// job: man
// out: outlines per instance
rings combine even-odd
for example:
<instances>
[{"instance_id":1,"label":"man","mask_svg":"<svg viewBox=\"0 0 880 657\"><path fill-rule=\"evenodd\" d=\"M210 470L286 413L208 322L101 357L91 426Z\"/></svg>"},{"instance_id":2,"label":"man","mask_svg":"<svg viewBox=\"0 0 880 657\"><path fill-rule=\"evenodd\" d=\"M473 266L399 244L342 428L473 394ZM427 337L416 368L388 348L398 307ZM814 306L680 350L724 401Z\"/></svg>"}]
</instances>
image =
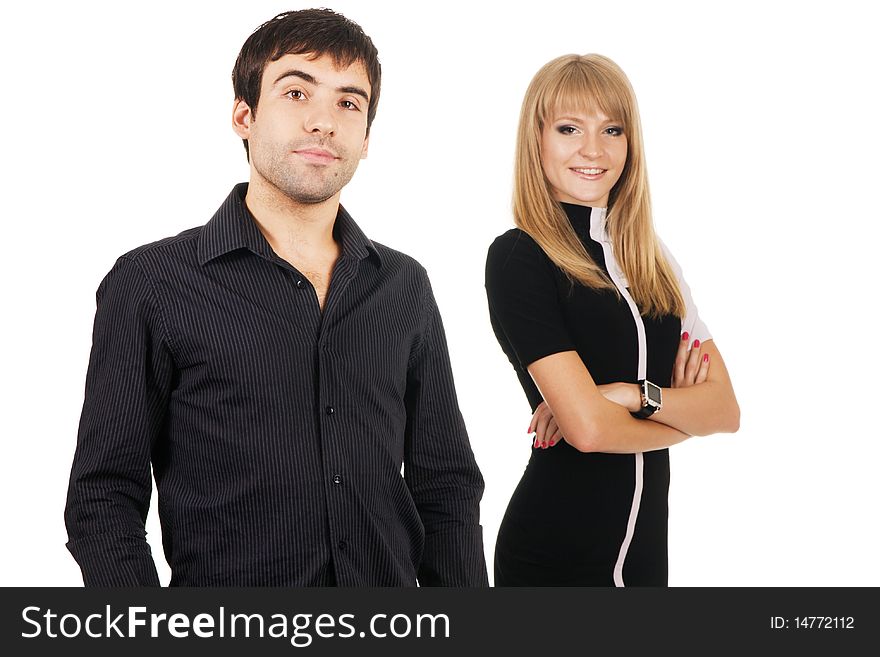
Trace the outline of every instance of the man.
<instances>
[{"instance_id":1,"label":"man","mask_svg":"<svg viewBox=\"0 0 880 657\"><path fill-rule=\"evenodd\" d=\"M483 486L457 404L442 325L425 270L411 258L368 240L338 200L366 152L379 94L381 73L375 47L358 25L327 9L284 13L262 25L245 43L234 67L233 129L244 141L250 164L250 183L237 185L208 224L122 255L100 286L86 393L65 516L70 539L68 547L82 569L85 585L132 586L160 584L143 529L151 492L151 463L157 486L165 554L172 570L171 585L332 586L488 585L478 515Z\"/></svg>"}]
</instances>

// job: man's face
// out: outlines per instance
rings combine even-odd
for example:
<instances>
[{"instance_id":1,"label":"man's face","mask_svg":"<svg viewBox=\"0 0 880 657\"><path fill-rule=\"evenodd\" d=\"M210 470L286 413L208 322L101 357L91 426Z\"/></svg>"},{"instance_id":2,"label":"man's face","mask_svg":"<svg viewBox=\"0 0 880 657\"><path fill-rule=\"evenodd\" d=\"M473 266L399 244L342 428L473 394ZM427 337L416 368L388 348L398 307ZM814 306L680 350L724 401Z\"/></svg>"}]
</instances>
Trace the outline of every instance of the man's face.
<instances>
[{"instance_id":1,"label":"man's face","mask_svg":"<svg viewBox=\"0 0 880 657\"><path fill-rule=\"evenodd\" d=\"M344 69L337 69L332 58L325 56L310 60L307 55L288 54L266 66L262 78L260 99L255 113L242 101L236 101L233 120L236 132L248 141L252 180L258 176L294 201L301 203L319 203L336 196L351 179L359 163L367 154L367 107L371 91L366 70L359 61Z\"/></svg>"}]
</instances>

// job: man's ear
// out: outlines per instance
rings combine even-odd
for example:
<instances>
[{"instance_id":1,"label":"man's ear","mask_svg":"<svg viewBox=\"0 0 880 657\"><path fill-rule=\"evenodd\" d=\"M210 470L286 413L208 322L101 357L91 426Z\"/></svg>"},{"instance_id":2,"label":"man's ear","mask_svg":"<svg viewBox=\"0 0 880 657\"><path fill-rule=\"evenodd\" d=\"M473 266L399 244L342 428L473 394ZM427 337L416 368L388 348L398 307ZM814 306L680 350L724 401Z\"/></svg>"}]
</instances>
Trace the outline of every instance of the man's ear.
<instances>
[{"instance_id":1,"label":"man's ear","mask_svg":"<svg viewBox=\"0 0 880 657\"><path fill-rule=\"evenodd\" d=\"M232 123L233 129L238 136L243 139L249 139L250 135L250 126L253 119L253 113L245 101L241 99L236 99L233 106Z\"/></svg>"},{"instance_id":2,"label":"man's ear","mask_svg":"<svg viewBox=\"0 0 880 657\"><path fill-rule=\"evenodd\" d=\"M368 154L369 138L369 136L365 137L364 142L362 149L361 159L366 159Z\"/></svg>"}]
</instances>

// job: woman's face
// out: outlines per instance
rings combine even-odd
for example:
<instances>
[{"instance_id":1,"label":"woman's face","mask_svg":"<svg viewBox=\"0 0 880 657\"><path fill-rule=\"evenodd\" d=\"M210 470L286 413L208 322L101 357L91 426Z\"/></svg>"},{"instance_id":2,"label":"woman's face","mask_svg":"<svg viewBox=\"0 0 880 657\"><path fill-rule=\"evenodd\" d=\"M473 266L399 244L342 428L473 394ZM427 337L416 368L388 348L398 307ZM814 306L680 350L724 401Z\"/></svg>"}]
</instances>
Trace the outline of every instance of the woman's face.
<instances>
[{"instance_id":1,"label":"woman's face","mask_svg":"<svg viewBox=\"0 0 880 657\"><path fill-rule=\"evenodd\" d=\"M613 121L603 114L567 113L552 115L543 128L541 138L541 153L543 170L550 184L553 197L558 201L595 207L607 207L610 191L621 176L625 165L627 153L627 139L620 122Z\"/></svg>"}]
</instances>

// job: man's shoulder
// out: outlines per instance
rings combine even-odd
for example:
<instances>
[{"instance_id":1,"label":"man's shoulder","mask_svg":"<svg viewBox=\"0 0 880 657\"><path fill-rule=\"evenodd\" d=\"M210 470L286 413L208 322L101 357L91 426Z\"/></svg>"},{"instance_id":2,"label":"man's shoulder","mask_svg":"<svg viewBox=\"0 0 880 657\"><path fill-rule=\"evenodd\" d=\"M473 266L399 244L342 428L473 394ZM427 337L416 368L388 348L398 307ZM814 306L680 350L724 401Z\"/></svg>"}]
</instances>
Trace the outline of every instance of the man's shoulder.
<instances>
[{"instance_id":1,"label":"man's shoulder","mask_svg":"<svg viewBox=\"0 0 880 657\"><path fill-rule=\"evenodd\" d=\"M371 244L375 248L381 259L382 265L382 269L387 271L388 275L405 276L411 276L419 278L427 278L427 273L425 267L413 257L401 251L397 250L375 241L371 239Z\"/></svg>"},{"instance_id":2,"label":"man's shoulder","mask_svg":"<svg viewBox=\"0 0 880 657\"><path fill-rule=\"evenodd\" d=\"M191 260L195 262L197 255L197 248L198 238L205 226L199 226L182 231L176 235L163 238L137 247L123 254L120 259L132 261L146 268L162 267L170 263Z\"/></svg>"}]
</instances>

